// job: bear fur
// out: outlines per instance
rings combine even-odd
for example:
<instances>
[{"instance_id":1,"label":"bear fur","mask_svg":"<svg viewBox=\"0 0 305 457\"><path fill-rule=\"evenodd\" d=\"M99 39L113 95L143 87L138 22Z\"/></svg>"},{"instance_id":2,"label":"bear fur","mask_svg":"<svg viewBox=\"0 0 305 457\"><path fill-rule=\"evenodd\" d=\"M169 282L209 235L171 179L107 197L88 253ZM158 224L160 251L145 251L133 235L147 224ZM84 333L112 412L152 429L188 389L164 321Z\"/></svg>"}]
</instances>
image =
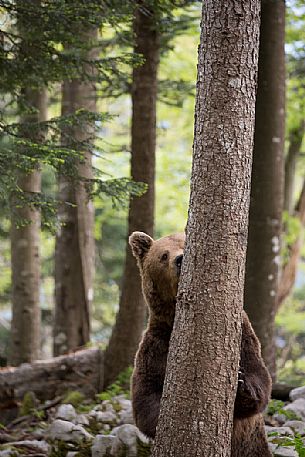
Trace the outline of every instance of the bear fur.
<instances>
[{"instance_id":1,"label":"bear fur","mask_svg":"<svg viewBox=\"0 0 305 457\"><path fill-rule=\"evenodd\" d=\"M165 237L155 241L148 235L142 232L135 232L128 238L133 254L136 257L142 280L143 293L149 309L149 321L138 350L135 361L135 366L132 378L132 400L135 422L139 429L148 437L154 438L157 424L166 368L169 342L173 326L177 291L185 240L185 234L177 234ZM262 413L268 402L271 390L271 379L261 356L260 345L245 312L243 312L241 354L239 376L234 412L234 422L232 438L232 457L271 457L266 438Z\"/></svg>"}]
</instances>

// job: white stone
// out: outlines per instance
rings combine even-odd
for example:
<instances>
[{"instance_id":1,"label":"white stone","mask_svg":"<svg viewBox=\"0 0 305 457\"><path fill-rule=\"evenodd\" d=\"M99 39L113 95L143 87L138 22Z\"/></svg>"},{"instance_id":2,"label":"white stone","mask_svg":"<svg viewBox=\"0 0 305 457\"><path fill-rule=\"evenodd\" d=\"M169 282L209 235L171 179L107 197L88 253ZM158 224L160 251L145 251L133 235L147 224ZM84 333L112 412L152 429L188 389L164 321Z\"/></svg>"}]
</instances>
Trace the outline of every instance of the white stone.
<instances>
[{"instance_id":1,"label":"white stone","mask_svg":"<svg viewBox=\"0 0 305 457\"><path fill-rule=\"evenodd\" d=\"M116 438L113 443L111 451L112 455L118 455L122 449L126 449L126 457L137 457L137 439L141 439L143 442L143 435L139 433L139 431L137 427L133 425L129 424L125 424L116 428L111 432Z\"/></svg>"},{"instance_id":2,"label":"white stone","mask_svg":"<svg viewBox=\"0 0 305 457\"><path fill-rule=\"evenodd\" d=\"M277 413L273 415L273 418L281 425L282 425L287 421L287 417L283 414L281 414Z\"/></svg>"},{"instance_id":3,"label":"white stone","mask_svg":"<svg viewBox=\"0 0 305 457\"><path fill-rule=\"evenodd\" d=\"M284 425L284 427L289 427L301 435L305 435L305 424L303 421L293 420L288 420Z\"/></svg>"},{"instance_id":4,"label":"white stone","mask_svg":"<svg viewBox=\"0 0 305 457\"><path fill-rule=\"evenodd\" d=\"M21 455L15 450L8 449L0 451L0 457L17 457Z\"/></svg>"},{"instance_id":5,"label":"white stone","mask_svg":"<svg viewBox=\"0 0 305 457\"><path fill-rule=\"evenodd\" d=\"M287 411L291 411L295 413L300 419L305 420L305 399L303 398L298 398L289 404L284 407L283 410Z\"/></svg>"},{"instance_id":6,"label":"white stone","mask_svg":"<svg viewBox=\"0 0 305 457\"><path fill-rule=\"evenodd\" d=\"M116 412L111 402L109 401L105 402L103 402L102 407L102 411L110 412L114 414L116 414Z\"/></svg>"},{"instance_id":7,"label":"white stone","mask_svg":"<svg viewBox=\"0 0 305 457\"><path fill-rule=\"evenodd\" d=\"M35 449L36 452L49 454L50 448L50 447L48 443L44 441L32 440L25 440L21 441L9 442L10 446L15 447L18 449L21 448L31 448Z\"/></svg>"},{"instance_id":8,"label":"white stone","mask_svg":"<svg viewBox=\"0 0 305 457\"><path fill-rule=\"evenodd\" d=\"M63 404L59 406L59 407L56 414L56 419L60 419L75 423L77 416L75 409L71 404Z\"/></svg>"},{"instance_id":9,"label":"white stone","mask_svg":"<svg viewBox=\"0 0 305 457\"><path fill-rule=\"evenodd\" d=\"M111 435L96 435L93 441L91 449L92 457L103 457L111 452L112 446L115 439L115 436Z\"/></svg>"},{"instance_id":10,"label":"white stone","mask_svg":"<svg viewBox=\"0 0 305 457\"><path fill-rule=\"evenodd\" d=\"M65 421L60 419L56 419L55 421L51 423L47 431L47 436L52 440L59 440L67 442L74 442L78 443L79 442L92 440L93 436L86 431L81 425L76 425L71 422Z\"/></svg>"},{"instance_id":11,"label":"white stone","mask_svg":"<svg viewBox=\"0 0 305 457\"><path fill-rule=\"evenodd\" d=\"M114 415L115 413L115 411L113 406L110 400L104 400L103 402L97 405L93 408L93 411L104 411L102 412L108 411L113 413Z\"/></svg>"},{"instance_id":12,"label":"white stone","mask_svg":"<svg viewBox=\"0 0 305 457\"><path fill-rule=\"evenodd\" d=\"M301 387L296 388L290 391L290 392L289 396L291 401L294 401L298 399L299 398L304 398L305 400L305 386L301 386Z\"/></svg>"},{"instance_id":13,"label":"white stone","mask_svg":"<svg viewBox=\"0 0 305 457\"><path fill-rule=\"evenodd\" d=\"M120 405L122 409L129 409L131 406L131 400L127 399L124 395L119 395L114 397L113 396L113 401L117 403Z\"/></svg>"},{"instance_id":14,"label":"white stone","mask_svg":"<svg viewBox=\"0 0 305 457\"><path fill-rule=\"evenodd\" d=\"M128 408L121 410L118 415L119 415L120 424L134 424L133 412L131 404L128 407Z\"/></svg>"},{"instance_id":15,"label":"white stone","mask_svg":"<svg viewBox=\"0 0 305 457\"><path fill-rule=\"evenodd\" d=\"M89 425L89 420L87 416L88 415L82 414L78 414L76 418L75 423L83 425Z\"/></svg>"},{"instance_id":16,"label":"white stone","mask_svg":"<svg viewBox=\"0 0 305 457\"><path fill-rule=\"evenodd\" d=\"M269 443L269 448L275 457L298 457L298 453L295 451L293 447L285 447L279 446L275 444L271 443Z\"/></svg>"},{"instance_id":17,"label":"white stone","mask_svg":"<svg viewBox=\"0 0 305 457\"><path fill-rule=\"evenodd\" d=\"M276 433L280 436L293 436L293 431L288 426L276 427L269 426L265 426L265 428L267 435L271 433ZM273 439L276 437L272 436L269 438Z\"/></svg>"},{"instance_id":18,"label":"white stone","mask_svg":"<svg viewBox=\"0 0 305 457\"><path fill-rule=\"evenodd\" d=\"M94 418L97 422L113 424L116 424L117 422L117 418L116 414L110 411L92 411L89 413L90 417Z\"/></svg>"}]
</instances>

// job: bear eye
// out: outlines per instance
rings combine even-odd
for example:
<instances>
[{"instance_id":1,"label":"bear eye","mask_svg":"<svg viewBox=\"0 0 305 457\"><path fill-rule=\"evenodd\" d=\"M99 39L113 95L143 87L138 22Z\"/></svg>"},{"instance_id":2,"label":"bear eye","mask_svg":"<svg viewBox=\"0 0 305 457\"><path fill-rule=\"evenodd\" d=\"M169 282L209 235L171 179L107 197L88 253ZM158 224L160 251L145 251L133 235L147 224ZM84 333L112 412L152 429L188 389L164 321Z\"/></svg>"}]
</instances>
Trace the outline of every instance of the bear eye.
<instances>
[{"instance_id":1,"label":"bear eye","mask_svg":"<svg viewBox=\"0 0 305 457\"><path fill-rule=\"evenodd\" d=\"M168 253L166 252L162 255L161 260L162 261L166 261L168 258Z\"/></svg>"}]
</instances>

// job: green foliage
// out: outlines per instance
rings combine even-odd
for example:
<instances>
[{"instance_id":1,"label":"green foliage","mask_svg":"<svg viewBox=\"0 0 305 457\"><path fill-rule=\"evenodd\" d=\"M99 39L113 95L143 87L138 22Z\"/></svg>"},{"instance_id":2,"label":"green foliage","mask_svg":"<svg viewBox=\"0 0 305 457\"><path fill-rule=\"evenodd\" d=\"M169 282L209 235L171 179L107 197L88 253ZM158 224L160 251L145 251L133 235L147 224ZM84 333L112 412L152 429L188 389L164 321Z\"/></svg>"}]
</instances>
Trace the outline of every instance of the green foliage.
<instances>
[{"instance_id":1,"label":"green foliage","mask_svg":"<svg viewBox=\"0 0 305 457\"><path fill-rule=\"evenodd\" d=\"M67 404L71 404L74 408L78 408L83 402L85 399L85 397L83 393L76 390L74 391L69 391L65 396L62 402L62 403Z\"/></svg>"},{"instance_id":2,"label":"green foliage","mask_svg":"<svg viewBox=\"0 0 305 457\"><path fill-rule=\"evenodd\" d=\"M15 447L8 444L1 444L0 447L0 451L10 451L9 456L10 457L20 457L20 452L19 454L20 448L19 450Z\"/></svg>"},{"instance_id":3,"label":"green foliage","mask_svg":"<svg viewBox=\"0 0 305 457\"><path fill-rule=\"evenodd\" d=\"M274 437L271 441L273 442L272 443L276 444L280 447L293 447L296 451L299 457L305 457L305 444L301 435L297 433L296 432L294 436L279 436L276 432L267 433L269 437Z\"/></svg>"},{"instance_id":4,"label":"green foliage","mask_svg":"<svg viewBox=\"0 0 305 457\"><path fill-rule=\"evenodd\" d=\"M304 352L305 336L305 309L304 305L305 291L304 287L296 290L293 296L288 298L282 306L276 316L276 331L278 343L277 356L277 361L278 381L297 386L304 384L305 366Z\"/></svg>"},{"instance_id":5,"label":"green foliage","mask_svg":"<svg viewBox=\"0 0 305 457\"><path fill-rule=\"evenodd\" d=\"M128 178L121 178L117 179L110 179L106 181L98 180L93 180L95 186L91 193L91 198L97 195L102 196L104 195L111 198L114 208L123 207L127 208L129 202L126 198L127 194L131 198L138 197L145 193L147 189L147 185L144 183L136 182L132 181Z\"/></svg>"},{"instance_id":6,"label":"green foliage","mask_svg":"<svg viewBox=\"0 0 305 457\"><path fill-rule=\"evenodd\" d=\"M145 443L137 439L137 453L138 457L150 457L151 453L151 444Z\"/></svg>"},{"instance_id":7,"label":"green foliage","mask_svg":"<svg viewBox=\"0 0 305 457\"><path fill-rule=\"evenodd\" d=\"M34 417L40 421L44 419L43 418L45 417L45 411L41 410L34 410L32 414L33 414Z\"/></svg>"},{"instance_id":8,"label":"green foliage","mask_svg":"<svg viewBox=\"0 0 305 457\"><path fill-rule=\"evenodd\" d=\"M268 415L280 414L285 416L288 420L301 420L301 419L295 412L288 410L283 409L285 405L284 401L278 400L271 399L268 405L267 412Z\"/></svg>"},{"instance_id":9,"label":"green foliage","mask_svg":"<svg viewBox=\"0 0 305 457\"><path fill-rule=\"evenodd\" d=\"M34 393L30 391L26 392L23 398L19 411L19 415L21 416L25 416L33 413L37 405L37 400Z\"/></svg>"},{"instance_id":10,"label":"green foliage","mask_svg":"<svg viewBox=\"0 0 305 457\"><path fill-rule=\"evenodd\" d=\"M50 229L56 230L55 220L57 209L56 200L42 193L32 194L24 192L18 185L15 170L28 174L38 167L49 166L74 178L78 177L77 166L82 159L82 150L96 155L104 152L93 145L96 134L109 117L105 114L98 114L82 110L63 116L55 117L46 122L35 122L36 109L30 104L23 87L38 90L56 82L75 79L85 82L89 80L100 84L101 90L110 92L112 87L116 85L115 80L125 77L126 67L131 68L141 60L130 52L122 52L116 48L116 54L109 52L108 43L102 43L88 39L88 30L107 24L112 27L121 24L128 23L130 28L133 9L133 2L127 2L123 5L115 1L110 4L106 1L89 1L85 6L83 1L59 0L42 2L20 1L16 2L0 1L0 13L8 18L1 23L0 31L3 42L0 48L0 67L3 76L0 83L0 93L6 102L0 116L0 203L10 211L12 200L17 207L28 205L38 207L42 210L43 225ZM116 205L126 201L126 197L138 195L145 190L141 184L134 184L126 179L121 180L115 179L108 182L99 175L89 184L94 194L107 193ZM93 134L84 140L79 140L75 134L75 129L82 131L90 125ZM9 122L9 118L18 116L24 117L23 122Z\"/></svg>"},{"instance_id":11,"label":"green foliage","mask_svg":"<svg viewBox=\"0 0 305 457\"><path fill-rule=\"evenodd\" d=\"M305 22L304 5L299 0L293 0L288 6L287 10L286 33L286 42L288 82L287 88L288 102L288 119L287 126L289 131L297 126L304 119L305 111L305 101L304 97L305 91L304 83L305 79L304 54L305 28Z\"/></svg>"},{"instance_id":12,"label":"green foliage","mask_svg":"<svg viewBox=\"0 0 305 457\"><path fill-rule=\"evenodd\" d=\"M294 216L289 215L287 211L284 211L283 216L283 223L285 227L284 237L283 242L284 249L282 253L282 263L285 264L289 258L289 254L290 248L297 240L299 236L300 232L302 228L301 223L299 218Z\"/></svg>"},{"instance_id":13,"label":"green foliage","mask_svg":"<svg viewBox=\"0 0 305 457\"><path fill-rule=\"evenodd\" d=\"M130 396L130 379L132 374L133 368L129 367L120 374L115 382L108 387L105 391L96 395L96 398L101 401L108 400L112 401L113 397L120 395L125 395L128 399Z\"/></svg>"},{"instance_id":14,"label":"green foliage","mask_svg":"<svg viewBox=\"0 0 305 457\"><path fill-rule=\"evenodd\" d=\"M81 442L76 445L62 441L57 440L57 441L51 443L52 445L51 450L50 457L66 457L67 453L70 452L76 452L76 457L91 457L91 448L92 444L91 441L85 442Z\"/></svg>"},{"instance_id":15,"label":"green foliage","mask_svg":"<svg viewBox=\"0 0 305 457\"><path fill-rule=\"evenodd\" d=\"M285 404L283 401L279 400L271 399L269 402L267 409L267 414L269 415L273 415L277 413L280 413L278 414L282 413L280 412L285 405Z\"/></svg>"}]
</instances>

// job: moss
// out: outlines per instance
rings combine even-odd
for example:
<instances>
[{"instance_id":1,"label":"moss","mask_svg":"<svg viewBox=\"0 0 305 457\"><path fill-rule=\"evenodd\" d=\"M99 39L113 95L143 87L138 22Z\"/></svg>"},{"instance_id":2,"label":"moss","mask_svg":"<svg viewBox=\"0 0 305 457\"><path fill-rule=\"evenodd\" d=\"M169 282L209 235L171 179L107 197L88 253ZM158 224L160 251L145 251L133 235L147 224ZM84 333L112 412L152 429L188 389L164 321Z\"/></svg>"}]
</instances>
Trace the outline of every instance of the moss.
<instances>
[{"instance_id":1,"label":"moss","mask_svg":"<svg viewBox=\"0 0 305 457\"><path fill-rule=\"evenodd\" d=\"M76 408L78 413L89 413L96 405L96 403L91 403L89 404L81 404Z\"/></svg>"},{"instance_id":2,"label":"moss","mask_svg":"<svg viewBox=\"0 0 305 457\"><path fill-rule=\"evenodd\" d=\"M19 457L21 455L16 447L10 445L10 443L7 443L0 445L0 451L8 450L11 451L10 456L11 457Z\"/></svg>"},{"instance_id":3,"label":"moss","mask_svg":"<svg viewBox=\"0 0 305 457\"><path fill-rule=\"evenodd\" d=\"M91 451L92 441L79 443L76 445L62 441L57 441L54 443L52 443L52 447L50 455L50 457L66 457L67 453L72 451L73 452L77 452L76 456L79 457L91 457Z\"/></svg>"},{"instance_id":4,"label":"moss","mask_svg":"<svg viewBox=\"0 0 305 457\"><path fill-rule=\"evenodd\" d=\"M278 414L284 415L287 419L288 420L302 420L294 411L288 410L283 409L285 405L284 401L278 400L271 399L268 405L267 411L267 415L273 415L277 413Z\"/></svg>"},{"instance_id":5,"label":"moss","mask_svg":"<svg viewBox=\"0 0 305 457\"><path fill-rule=\"evenodd\" d=\"M93 435L96 435L100 433L101 428L101 424L98 423L95 418L91 417L89 417L89 425L85 427L87 431Z\"/></svg>"},{"instance_id":6,"label":"moss","mask_svg":"<svg viewBox=\"0 0 305 457\"><path fill-rule=\"evenodd\" d=\"M116 457L127 457L128 453L128 447L125 445L124 444L121 450L120 449L118 456Z\"/></svg>"},{"instance_id":7,"label":"moss","mask_svg":"<svg viewBox=\"0 0 305 457\"><path fill-rule=\"evenodd\" d=\"M23 398L19 411L19 415L21 416L25 416L33 413L37 405L37 400L35 395L33 392L29 391L30 392L26 392Z\"/></svg>"},{"instance_id":8,"label":"moss","mask_svg":"<svg viewBox=\"0 0 305 457\"><path fill-rule=\"evenodd\" d=\"M56 441L56 442L52 444L51 453L50 452L50 457L66 457L68 451L72 451L71 447L65 442L61 441Z\"/></svg>"},{"instance_id":9,"label":"moss","mask_svg":"<svg viewBox=\"0 0 305 457\"><path fill-rule=\"evenodd\" d=\"M91 457L91 450L92 442L83 442L78 445L78 452L77 456L80 457Z\"/></svg>"},{"instance_id":10,"label":"moss","mask_svg":"<svg viewBox=\"0 0 305 457\"><path fill-rule=\"evenodd\" d=\"M122 405L121 407L120 403L114 401L110 402L112 403L113 409L114 409L116 413L119 413L122 409Z\"/></svg>"},{"instance_id":11,"label":"moss","mask_svg":"<svg viewBox=\"0 0 305 457\"><path fill-rule=\"evenodd\" d=\"M74 407L76 408L80 406L85 399L85 398L84 394L76 390L75 391L71 391L67 392L66 396L64 397L63 402L65 404L70 404Z\"/></svg>"},{"instance_id":12,"label":"moss","mask_svg":"<svg viewBox=\"0 0 305 457\"><path fill-rule=\"evenodd\" d=\"M133 371L132 367L129 367L120 374L114 383L109 386L105 391L96 395L97 399L102 401L107 400L112 400L112 398L118 395L124 395L128 398L130 398L130 379Z\"/></svg>"},{"instance_id":13,"label":"moss","mask_svg":"<svg viewBox=\"0 0 305 457\"><path fill-rule=\"evenodd\" d=\"M137 440L137 453L138 457L150 457L151 451L151 444L145 443L138 439Z\"/></svg>"}]
</instances>

